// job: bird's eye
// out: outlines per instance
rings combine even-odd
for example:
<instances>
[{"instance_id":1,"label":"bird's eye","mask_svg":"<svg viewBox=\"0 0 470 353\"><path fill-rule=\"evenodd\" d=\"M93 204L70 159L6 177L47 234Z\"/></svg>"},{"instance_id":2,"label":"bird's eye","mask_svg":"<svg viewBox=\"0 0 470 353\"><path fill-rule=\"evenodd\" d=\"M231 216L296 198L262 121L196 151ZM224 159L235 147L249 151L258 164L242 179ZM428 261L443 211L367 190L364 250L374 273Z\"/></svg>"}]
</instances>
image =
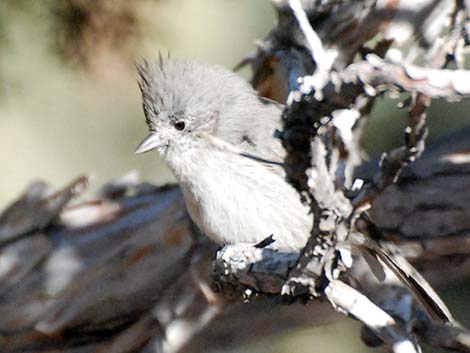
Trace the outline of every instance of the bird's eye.
<instances>
[{"instance_id":1,"label":"bird's eye","mask_svg":"<svg viewBox=\"0 0 470 353\"><path fill-rule=\"evenodd\" d=\"M182 121L177 121L179 122L175 122L174 127L178 130L183 130L185 127L185 123Z\"/></svg>"}]
</instances>

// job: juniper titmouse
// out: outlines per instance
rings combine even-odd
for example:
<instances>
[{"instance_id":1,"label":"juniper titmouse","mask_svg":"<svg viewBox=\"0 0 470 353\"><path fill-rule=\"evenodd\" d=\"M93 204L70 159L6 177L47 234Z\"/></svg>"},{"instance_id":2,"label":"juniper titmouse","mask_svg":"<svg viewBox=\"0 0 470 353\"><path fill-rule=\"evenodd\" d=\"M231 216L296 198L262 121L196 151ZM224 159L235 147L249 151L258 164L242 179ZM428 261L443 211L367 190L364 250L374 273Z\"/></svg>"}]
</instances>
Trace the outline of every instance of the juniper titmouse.
<instances>
[{"instance_id":1,"label":"juniper titmouse","mask_svg":"<svg viewBox=\"0 0 470 353\"><path fill-rule=\"evenodd\" d=\"M135 152L140 153L156 149L174 172L183 192L190 216L206 235L219 244L231 244L244 242L257 243L271 235L275 238L272 247L284 251L299 251L307 241L313 220L308 207L302 204L298 192L285 180L282 168L276 163L282 163L285 154L280 141L274 137L275 128L280 128L282 106L259 96L243 78L221 67L215 67L191 61L161 59L153 63L145 62L138 67L140 78L139 84L143 98L143 106L150 134L141 144Z\"/></svg>"},{"instance_id":2,"label":"juniper titmouse","mask_svg":"<svg viewBox=\"0 0 470 353\"><path fill-rule=\"evenodd\" d=\"M312 227L313 219L308 207L302 204L298 193L285 179L281 164L284 159L284 151L279 140L273 136L275 130L280 127L283 106L262 98L241 77L220 67L214 67L190 61L161 59L153 64L145 62L138 67L140 78L139 84L143 98L143 106L150 134L135 151L139 153L157 149L173 171L179 182L191 217L204 233L219 244L258 243L272 235L275 241L270 247L285 251L299 251L306 243ZM446 322L453 322L453 318L443 302L422 277L401 256L388 254L370 239L364 238L364 244L371 243L367 250L381 259L416 296L432 316ZM381 264L371 258L368 263L379 272Z\"/></svg>"}]
</instances>

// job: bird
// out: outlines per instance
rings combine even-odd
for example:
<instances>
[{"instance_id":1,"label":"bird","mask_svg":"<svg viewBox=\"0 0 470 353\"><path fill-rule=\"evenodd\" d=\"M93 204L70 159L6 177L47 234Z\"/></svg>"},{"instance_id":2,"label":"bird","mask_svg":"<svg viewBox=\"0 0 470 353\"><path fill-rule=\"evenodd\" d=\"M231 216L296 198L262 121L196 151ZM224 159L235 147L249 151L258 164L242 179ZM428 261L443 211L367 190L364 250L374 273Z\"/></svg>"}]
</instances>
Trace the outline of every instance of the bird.
<instances>
[{"instance_id":1,"label":"bird","mask_svg":"<svg viewBox=\"0 0 470 353\"><path fill-rule=\"evenodd\" d=\"M240 76L220 66L214 66L191 60L161 58L154 62L145 61L138 65L139 85L142 95L144 113L150 133L138 147L135 153L143 153L156 149L174 174L181 188L190 217L205 235L220 245L247 243L257 244L270 237L274 240L270 248L287 252L298 251L304 247L312 229L313 217L308 206L303 203L297 190L286 181L283 164L285 151L275 133L282 125L283 105L262 97Z\"/></svg>"},{"instance_id":2,"label":"bird","mask_svg":"<svg viewBox=\"0 0 470 353\"><path fill-rule=\"evenodd\" d=\"M145 119L150 133L136 149L137 154L156 150L172 170L181 188L190 217L203 233L220 245L247 243L264 246L283 252L300 252L305 246L312 230L314 219L309 207L302 202L298 191L287 181L283 164L286 153L275 132L282 128L283 105L262 97L240 76L220 66L213 66L195 61L182 59L160 59L153 62L144 61L137 66ZM357 246L364 248L360 253L369 252L368 263L379 280L383 280L380 267L384 266L390 269L413 294L433 320L443 323L456 324L448 309L424 278L399 254L389 253L373 239L362 236Z\"/></svg>"}]
</instances>

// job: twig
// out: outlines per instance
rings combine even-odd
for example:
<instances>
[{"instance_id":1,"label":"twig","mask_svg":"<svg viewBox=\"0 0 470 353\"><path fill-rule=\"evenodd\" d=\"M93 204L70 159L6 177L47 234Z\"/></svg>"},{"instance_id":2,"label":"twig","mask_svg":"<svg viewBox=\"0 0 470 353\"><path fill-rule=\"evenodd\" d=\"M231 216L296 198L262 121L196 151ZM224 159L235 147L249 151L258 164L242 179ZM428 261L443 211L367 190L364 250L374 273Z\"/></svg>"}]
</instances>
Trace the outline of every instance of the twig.
<instances>
[{"instance_id":1,"label":"twig","mask_svg":"<svg viewBox=\"0 0 470 353\"><path fill-rule=\"evenodd\" d=\"M298 22L299 27L304 35L310 51L311 56L316 64L316 71L321 71L326 73L330 70L332 63L332 56L327 53L320 38L312 27L304 10L302 7L300 0L289 0L289 4Z\"/></svg>"},{"instance_id":2,"label":"twig","mask_svg":"<svg viewBox=\"0 0 470 353\"><path fill-rule=\"evenodd\" d=\"M412 95L412 101L411 108L408 115L408 125L405 131L405 145L383 154L380 163L380 170L371 183L367 184L353 200L353 206L361 212L368 209L377 196L387 187L396 181L403 167L419 158L424 151L425 146L425 142L428 132L426 120L427 114L427 109L431 103L431 96L421 92ZM447 65L449 53L453 53L461 37L461 30L456 30L461 27L456 25L447 38L434 54L429 59L430 69L428 83L446 86L443 82L437 83L436 78L432 79L432 70ZM444 70L441 69L439 75L443 75L444 72L451 76L455 75L456 71ZM412 68L412 72L427 69L421 68ZM470 70L465 73L470 79ZM409 67L406 72L409 76L410 69ZM470 93L470 84L466 88ZM379 58L373 57L374 62ZM448 77L448 80L454 80ZM453 86L455 89L455 82Z\"/></svg>"},{"instance_id":3,"label":"twig","mask_svg":"<svg viewBox=\"0 0 470 353\"><path fill-rule=\"evenodd\" d=\"M302 79L302 84L300 88L300 92L309 93L314 88L317 100L321 100L322 89L329 79L329 74L336 56L333 52L326 51L320 38L312 27L304 10L299 0L289 0L289 5L296 19L301 30L304 35L311 54L316 66L313 75L309 76L304 76ZM291 101L292 97L288 98L288 102Z\"/></svg>"},{"instance_id":4,"label":"twig","mask_svg":"<svg viewBox=\"0 0 470 353\"><path fill-rule=\"evenodd\" d=\"M391 316L377 306L365 296L353 288L341 281L337 280L329 281L328 285L324 291L325 295L335 309L351 315L355 317L366 325L396 353L405 353L420 352L420 350L413 341L408 338L405 332L403 332Z\"/></svg>"}]
</instances>

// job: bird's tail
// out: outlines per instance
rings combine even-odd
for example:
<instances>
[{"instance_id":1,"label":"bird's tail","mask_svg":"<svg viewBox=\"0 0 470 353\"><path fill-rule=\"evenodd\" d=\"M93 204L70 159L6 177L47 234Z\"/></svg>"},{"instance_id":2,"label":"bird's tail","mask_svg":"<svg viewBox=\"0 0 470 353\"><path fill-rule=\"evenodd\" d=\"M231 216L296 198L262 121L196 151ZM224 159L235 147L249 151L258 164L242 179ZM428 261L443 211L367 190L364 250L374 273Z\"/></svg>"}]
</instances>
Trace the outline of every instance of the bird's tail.
<instances>
[{"instance_id":1,"label":"bird's tail","mask_svg":"<svg viewBox=\"0 0 470 353\"><path fill-rule=\"evenodd\" d=\"M397 277L411 292L415 298L423 307L432 320L443 324L449 324L458 325L443 301L426 280L405 258L396 252L389 252L379 245L376 241L357 232L353 238L353 244L359 246L363 252L366 252L373 257L377 259L393 272Z\"/></svg>"}]
</instances>

